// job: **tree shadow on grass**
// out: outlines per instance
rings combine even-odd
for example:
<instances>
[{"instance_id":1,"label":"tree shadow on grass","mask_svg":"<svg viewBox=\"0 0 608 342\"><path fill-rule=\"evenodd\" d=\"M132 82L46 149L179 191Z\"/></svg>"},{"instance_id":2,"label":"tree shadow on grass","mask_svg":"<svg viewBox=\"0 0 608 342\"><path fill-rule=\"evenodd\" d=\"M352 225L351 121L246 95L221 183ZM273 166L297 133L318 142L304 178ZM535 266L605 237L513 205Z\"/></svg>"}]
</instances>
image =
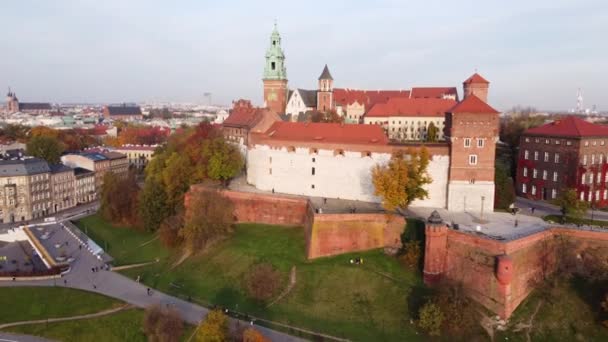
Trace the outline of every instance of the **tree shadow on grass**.
<instances>
[{"instance_id":1,"label":"tree shadow on grass","mask_svg":"<svg viewBox=\"0 0 608 342\"><path fill-rule=\"evenodd\" d=\"M433 289L423 286L416 286L412 287L407 300L408 304L408 310L409 316L413 319L418 319L418 313L421 307L427 302L429 297L434 293Z\"/></svg>"}]
</instances>

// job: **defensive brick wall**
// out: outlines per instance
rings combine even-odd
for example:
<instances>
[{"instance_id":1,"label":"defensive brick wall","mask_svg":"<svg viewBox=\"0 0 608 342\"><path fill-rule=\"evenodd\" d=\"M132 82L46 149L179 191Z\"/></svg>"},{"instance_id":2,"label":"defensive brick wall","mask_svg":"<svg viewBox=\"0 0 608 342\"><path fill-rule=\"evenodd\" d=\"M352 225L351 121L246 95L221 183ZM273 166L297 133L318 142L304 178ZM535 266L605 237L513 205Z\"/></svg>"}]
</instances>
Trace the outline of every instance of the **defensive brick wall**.
<instances>
[{"instance_id":1,"label":"defensive brick wall","mask_svg":"<svg viewBox=\"0 0 608 342\"><path fill-rule=\"evenodd\" d=\"M492 240L479 236L449 229L443 225L428 224L426 230L426 241L424 279L427 284L432 285L442 278L461 283L471 297L503 318L508 318L517 307L528 295L544 276L550 275L555 269L556 256L560 252L559 243L565 239L570 240L579 251L594 247L608 248L608 233L576 230L556 227L513 241L503 242Z\"/></svg>"},{"instance_id":2,"label":"defensive brick wall","mask_svg":"<svg viewBox=\"0 0 608 342\"><path fill-rule=\"evenodd\" d=\"M253 193L225 190L221 193L232 201L235 208L234 215L238 223L258 223L280 225L302 226L306 233L307 255L309 259L385 247L397 248L401 246L400 236L405 226L405 221L402 216L381 214L316 214L312 204L305 198L272 194ZM202 185L193 185L186 196L185 203L187 210L193 210L188 206L190 194L194 192L207 191L216 191Z\"/></svg>"},{"instance_id":3,"label":"defensive brick wall","mask_svg":"<svg viewBox=\"0 0 608 342\"><path fill-rule=\"evenodd\" d=\"M315 214L310 233L310 242L307 257L311 259L328 256L385 247L400 248L401 244L400 236L405 226L405 221L403 217L395 215L379 214Z\"/></svg>"}]
</instances>

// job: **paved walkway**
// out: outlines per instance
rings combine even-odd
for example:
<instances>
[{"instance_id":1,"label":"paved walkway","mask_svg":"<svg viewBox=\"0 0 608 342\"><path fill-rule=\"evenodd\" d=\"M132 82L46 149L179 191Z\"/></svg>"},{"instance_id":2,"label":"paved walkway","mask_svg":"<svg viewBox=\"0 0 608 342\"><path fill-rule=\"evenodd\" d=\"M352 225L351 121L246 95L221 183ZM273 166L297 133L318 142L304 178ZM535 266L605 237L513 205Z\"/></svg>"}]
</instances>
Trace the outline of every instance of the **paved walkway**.
<instances>
[{"instance_id":1,"label":"paved walkway","mask_svg":"<svg viewBox=\"0 0 608 342\"><path fill-rule=\"evenodd\" d=\"M86 216L97 211L100 204L96 201L90 203L77 206L57 213L53 215L49 215L48 217L55 217L59 221L70 219L77 219L80 217ZM0 223L0 231L19 226L24 225L33 225L44 222L44 218L37 218L39 219L9 223Z\"/></svg>"},{"instance_id":2,"label":"paved walkway","mask_svg":"<svg viewBox=\"0 0 608 342\"><path fill-rule=\"evenodd\" d=\"M123 306L94 313L76 316L66 317L51 318L47 319L35 320L15 322L8 323L0 325L0 329L4 329L10 327L25 325L51 323L69 321L87 319L99 317L114 314L121 311L131 308L131 305L123 305Z\"/></svg>"},{"instance_id":3,"label":"paved walkway","mask_svg":"<svg viewBox=\"0 0 608 342\"><path fill-rule=\"evenodd\" d=\"M559 207L550 203L542 201L535 201L520 197L516 197L515 206L521 208L521 213L525 213L527 215L533 215L538 217L542 217L548 215L561 215L561 211ZM591 219L608 221L608 212L603 211L599 210L588 210L585 218ZM534 213L530 212L532 207L535 207Z\"/></svg>"},{"instance_id":4,"label":"paved walkway","mask_svg":"<svg viewBox=\"0 0 608 342\"><path fill-rule=\"evenodd\" d=\"M179 311L185 322L196 325L205 317L209 310L203 307L168 295L152 289L151 295L147 295L147 287L115 272L102 270L92 273L92 267L100 267L104 266L98 259L85 249L74 252L75 261L71 265L71 271L62 278L36 281L0 281L0 287L5 286L64 286L98 293L118 299L141 308L147 307L151 305L158 304L172 307ZM260 326L255 327L273 341L302 341L304 340ZM240 325L247 325L250 323L240 321ZM72 243L77 246L76 239Z\"/></svg>"}]
</instances>

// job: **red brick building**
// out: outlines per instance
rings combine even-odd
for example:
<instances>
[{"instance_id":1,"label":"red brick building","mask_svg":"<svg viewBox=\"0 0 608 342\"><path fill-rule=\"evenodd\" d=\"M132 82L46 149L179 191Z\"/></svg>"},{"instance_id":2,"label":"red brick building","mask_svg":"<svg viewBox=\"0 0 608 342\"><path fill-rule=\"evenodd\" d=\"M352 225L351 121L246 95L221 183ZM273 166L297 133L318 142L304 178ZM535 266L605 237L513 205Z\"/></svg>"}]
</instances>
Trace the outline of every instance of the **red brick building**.
<instances>
[{"instance_id":1,"label":"red brick building","mask_svg":"<svg viewBox=\"0 0 608 342\"><path fill-rule=\"evenodd\" d=\"M608 126L590 123L578 117L570 116L550 123L530 129L523 133L521 138L516 177L516 191L519 196L540 200L553 200L565 189L575 189L580 199L590 202L593 206L602 207L608 206L608 162Z\"/></svg>"}]
</instances>

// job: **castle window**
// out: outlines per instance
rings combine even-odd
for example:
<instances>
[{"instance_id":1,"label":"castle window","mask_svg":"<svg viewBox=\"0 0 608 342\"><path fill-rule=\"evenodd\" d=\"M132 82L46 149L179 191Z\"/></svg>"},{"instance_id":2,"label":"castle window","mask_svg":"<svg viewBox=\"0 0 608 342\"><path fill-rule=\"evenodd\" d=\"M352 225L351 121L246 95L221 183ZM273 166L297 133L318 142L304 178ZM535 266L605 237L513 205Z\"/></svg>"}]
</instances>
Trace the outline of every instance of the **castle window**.
<instances>
[{"instance_id":1,"label":"castle window","mask_svg":"<svg viewBox=\"0 0 608 342\"><path fill-rule=\"evenodd\" d=\"M465 138L464 141L464 147L467 148L471 146L471 139L469 138Z\"/></svg>"},{"instance_id":2,"label":"castle window","mask_svg":"<svg viewBox=\"0 0 608 342\"><path fill-rule=\"evenodd\" d=\"M334 151L334 155L337 155L344 156L344 150L340 149Z\"/></svg>"},{"instance_id":3,"label":"castle window","mask_svg":"<svg viewBox=\"0 0 608 342\"><path fill-rule=\"evenodd\" d=\"M291 146L290 145L287 149L288 152L295 152L295 147Z\"/></svg>"},{"instance_id":4,"label":"castle window","mask_svg":"<svg viewBox=\"0 0 608 342\"><path fill-rule=\"evenodd\" d=\"M522 185L522 193L525 193L523 194L527 193L527 185L528 184L524 183Z\"/></svg>"},{"instance_id":5,"label":"castle window","mask_svg":"<svg viewBox=\"0 0 608 342\"><path fill-rule=\"evenodd\" d=\"M606 200L608 196L608 190L605 189L603 193L603 199Z\"/></svg>"},{"instance_id":6,"label":"castle window","mask_svg":"<svg viewBox=\"0 0 608 342\"><path fill-rule=\"evenodd\" d=\"M535 169L533 169L532 178L537 178L538 173L537 169L533 168Z\"/></svg>"},{"instance_id":7,"label":"castle window","mask_svg":"<svg viewBox=\"0 0 608 342\"><path fill-rule=\"evenodd\" d=\"M469 155L469 164L472 165L477 165L477 155Z\"/></svg>"},{"instance_id":8,"label":"castle window","mask_svg":"<svg viewBox=\"0 0 608 342\"><path fill-rule=\"evenodd\" d=\"M589 191L588 196L588 201L591 202L592 200L592 193L593 192Z\"/></svg>"},{"instance_id":9,"label":"castle window","mask_svg":"<svg viewBox=\"0 0 608 342\"><path fill-rule=\"evenodd\" d=\"M272 157L269 157L269 162L271 165L272 161Z\"/></svg>"},{"instance_id":10,"label":"castle window","mask_svg":"<svg viewBox=\"0 0 608 342\"><path fill-rule=\"evenodd\" d=\"M566 144L568 146L572 145L572 142L571 141L567 141Z\"/></svg>"},{"instance_id":11,"label":"castle window","mask_svg":"<svg viewBox=\"0 0 608 342\"><path fill-rule=\"evenodd\" d=\"M543 178L543 180L547 180L547 176L548 174L547 170L543 170L542 180Z\"/></svg>"},{"instance_id":12,"label":"castle window","mask_svg":"<svg viewBox=\"0 0 608 342\"><path fill-rule=\"evenodd\" d=\"M555 153L554 159L554 163L559 163L560 158L559 153Z\"/></svg>"},{"instance_id":13,"label":"castle window","mask_svg":"<svg viewBox=\"0 0 608 342\"><path fill-rule=\"evenodd\" d=\"M555 171L553 173L553 181L556 182L557 182L558 178L558 173L559 172Z\"/></svg>"},{"instance_id":14,"label":"castle window","mask_svg":"<svg viewBox=\"0 0 608 342\"><path fill-rule=\"evenodd\" d=\"M552 189L551 192L551 198L554 199L557 197L557 193L556 189Z\"/></svg>"},{"instance_id":15,"label":"castle window","mask_svg":"<svg viewBox=\"0 0 608 342\"><path fill-rule=\"evenodd\" d=\"M532 185L531 189L531 193L532 195L536 195L536 186L534 185Z\"/></svg>"},{"instance_id":16,"label":"castle window","mask_svg":"<svg viewBox=\"0 0 608 342\"><path fill-rule=\"evenodd\" d=\"M312 166L311 174L314 175L315 175L315 171L316 171L314 166L313 168Z\"/></svg>"},{"instance_id":17,"label":"castle window","mask_svg":"<svg viewBox=\"0 0 608 342\"><path fill-rule=\"evenodd\" d=\"M361 152L361 156L364 157L371 157L371 152L367 151L363 151L365 152Z\"/></svg>"},{"instance_id":18,"label":"castle window","mask_svg":"<svg viewBox=\"0 0 608 342\"><path fill-rule=\"evenodd\" d=\"M589 142L587 141L585 141L584 146L589 146Z\"/></svg>"},{"instance_id":19,"label":"castle window","mask_svg":"<svg viewBox=\"0 0 608 342\"><path fill-rule=\"evenodd\" d=\"M597 145L597 141L593 141L592 145L595 146Z\"/></svg>"},{"instance_id":20,"label":"castle window","mask_svg":"<svg viewBox=\"0 0 608 342\"><path fill-rule=\"evenodd\" d=\"M309 151L310 154L318 154L318 150L315 148L311 148ZM314 159L313 157L313 161L314 163Z\"/></svg>"},{"instance_id":21,"label":"castle window","mask_svg":"<svg viewBox=\"0 0 608 342\"><path fill-rule=\"evenodd\" d=\"M269 175L272 175L272 168L270 168L269 171Z\"/></svg>"},{"instance_id":22,"label":"castle window","mask_svg":"<svg viewBox=\"0 0 608 342\"><path fill-rule=\"evenodd\" d=\"M525 139L525 142L529 142L530 140L527 136Z\"/></svg>"},{"instance_id":23,"label":"castle window","mask_svg":"<svg viewBox=\"0 0 608 342\"><path fill-rule=\"evenodd\" d=\"M546 139L545 142L545 144L550 144L550 139Z\"/></svg>"},{"instance_id":24,"label":"castle window","mask_svg":"<svg viewBox=\"0 0 608 342\"><path fill-rule=\"evenodd\" d=\"M583 201L584 199L584 193L585 192L581 191L580 196L580 200Z\"/></svg>"},{"instance_id":25,"label":"castle window","mask_svg":"<svg viewBox=\"0 0 608 342\"><path fill-rule=\"evenodd\" d=\"M315 185L313 183L311 186L311 189L315 189Z\"/></svg>"},{"instance_id":26,"label":"castle window","mask_svg":"<svg viewBox=\"0 0 608 342\"><path fill-rule=\"evenodd\" d=\"M528 150L524 150L524 159L527 160L529 159L529 152Z\"/></svg>"},{"instance_id":27,"label":"castle window","mask_svg":"<svg viewBox=\"0 0 608 342\"><path fill-rule=\"evenodd\" d=\"M312 161L313 163L316 162L316 158L312 158Z\"/></svg>"},{"instance_id":28,"label":"castle window","mask_svg":"<svg viewBox=\"0 0 608 342\"><path fill-rule=\"evenodd\" d=\"M595 154L592 154L591 157L591 165L595 164Z\"/></svg>"},{"instance_id":29,"label":"castle window","mask_svg":"<svg viewBox=\"0 0 608 342\"><path fill-rule=\"evenodd\" d=\"M479 148L483 148L485 143L485 140L481 138L478 138L477 141L477 147Z\"/></svg>"},{"instance_id":30,"label":"castle window","mask_svg":"<svg viewBox=\"0 0 608 342\"><path fill-rule=\"evenodd\" d=\"M587 155L584 155L583 157L582 164L585 165L587 164Z\"/></svg>"},{"instance_id":31,"label":"castle window","mask_svg":"<svg viewBox=\"0 0 608 342\"><path fill-rule=\"evenodd\" d=\"M534 151L534 160L537 161L539 156L539 155L538 151Z\"/></svg>"},{"instance_id":32,"label":"castle window","mask_svg":"<svg viewBox=\"0 0 608 342\"><path fill-rule=\"evenodd\" d=\"M584 172L581 176L581 184L585 184L585 174Z\"/></svg>"},{"instance_id":33,"label":"castle window","mask_svg":"<svg viewBox=\"0 0 608 342\"><path fill-rule=\"evenodd\" d=\"M527 167L524 167L523 170L523 177L527 177L528 175L528 171Z\"/></svg>"},{"instance_id":34,"label":"castle window","mask_svg":"<svg viewBox=\"0 0 608 342\"><path fill-rule=\"evenodd\" d=\"M273 40L272 45L275 46L276 46L276 40Z\"/></svg>"},{"instance_id":35,"label":"castle window","mask_svg":"<svg viewBox=\"0 0 608 342\"><path fill-rule=\"evenodd\" d=\"M549 160L549 154L548 152L544 152L544 162L548 162Z\"/></svg>"},{"instance_id":36,"label":"castle window","mask_svg":"<svg viewBox=\"0 0 608 342\"><path fill-rule=\"evenodd\" d=\"M555 143L557 145L561 144L560 143L560 140L557 140L556 138Z\"/></svg>"}]
</instances>

